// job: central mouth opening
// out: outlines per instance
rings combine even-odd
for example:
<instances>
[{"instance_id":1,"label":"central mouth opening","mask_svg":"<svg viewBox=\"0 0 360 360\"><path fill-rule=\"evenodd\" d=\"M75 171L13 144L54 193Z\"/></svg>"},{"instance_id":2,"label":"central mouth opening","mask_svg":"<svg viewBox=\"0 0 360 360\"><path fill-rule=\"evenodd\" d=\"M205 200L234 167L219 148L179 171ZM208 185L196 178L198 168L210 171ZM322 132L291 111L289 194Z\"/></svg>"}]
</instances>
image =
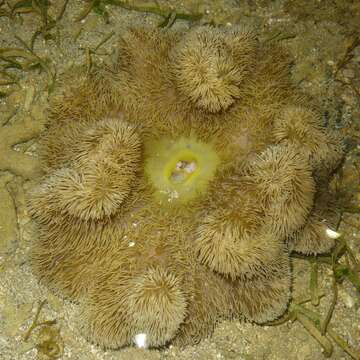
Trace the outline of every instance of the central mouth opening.
<instances>
[{"instance_id":1,"label":"central mouth opening","mask_svg":"<svg viewBox=\"0 0 360 360\"><path fill-rule=\"evenodd\" d=\"M171 173L170 177L170 181L176 184L180 184L185 182L189 180L196 170L197 166L197 163L195 159L191 160L181 160L177 162L175 168Z\"/></svg>"}]
</instances>

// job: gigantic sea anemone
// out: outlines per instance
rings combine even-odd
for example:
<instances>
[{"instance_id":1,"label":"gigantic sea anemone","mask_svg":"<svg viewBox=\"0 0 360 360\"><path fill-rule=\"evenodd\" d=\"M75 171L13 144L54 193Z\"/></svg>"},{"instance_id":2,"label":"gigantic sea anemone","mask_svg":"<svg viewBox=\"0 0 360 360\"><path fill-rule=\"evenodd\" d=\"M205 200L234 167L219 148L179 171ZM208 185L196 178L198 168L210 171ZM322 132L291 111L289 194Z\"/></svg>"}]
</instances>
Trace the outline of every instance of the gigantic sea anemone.
<instances>
[{"instance_id":1,"label":"gigantic sea anemone","mask_svg":"<svg viewBox=\"0 0 360 360\"><path fill-rule=\"evenodd\" d=\"M326 190L332 173L342 157L341 142L334 133L324 127L314 104L309 104L291 82L289 72L291 59L283 50L260 43L254 33L244 28L216 28L201 26L185 31L133 28L124 33L117 44L118 56L113 64L87 72L70 73L65 76L62 93L54 97L48 111L48 126L40 141L44 176L30 194L29 208L38 225L39 235L33 244L31 258L33 269L41 281L58 293L79 303L81 329L88 339L106 348L117 348L134 342L140 346L162 346L169 343L188 344L209 335L218 321L225 318L239 318L258 323L265 323L281 316L286 309L290 296L291 272L289 256L290 251L315 254L329 251L334 243L333 218Z\"/></svg>"}]
</instances>

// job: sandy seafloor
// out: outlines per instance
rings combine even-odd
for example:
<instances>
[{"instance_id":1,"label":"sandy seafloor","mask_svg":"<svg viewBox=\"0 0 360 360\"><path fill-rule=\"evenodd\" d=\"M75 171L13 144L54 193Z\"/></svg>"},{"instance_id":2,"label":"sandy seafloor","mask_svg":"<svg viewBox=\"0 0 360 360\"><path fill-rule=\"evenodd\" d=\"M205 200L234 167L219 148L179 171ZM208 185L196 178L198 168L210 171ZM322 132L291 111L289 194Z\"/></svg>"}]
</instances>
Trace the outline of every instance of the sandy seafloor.
<instances>
[{"instance_id":1,"label":"sandy seafloor","mask_svg":"<svg viewBox=\"0 0 360 360\"><path fill-rule=\"evenodd\" d=\"M75 326L75 305L52 294L33 277L28 261L29 247L35 232L26 210L25 195L33 181L26 180L21 165L36 161L37 137L21 138L12 132L10 142L6 130L29 118L35 126L45 120L44 110L48 97L47 88L49 80L46 72L35 69L30 71L8 70L18 81L17 85L4 85L9 80L0 72L0 162L0 360L50 359L42 350L46 336L41 326L34 329L26 342L23 337L34 319L39 302L47 300L40 313L39 322L56 319L56 324L48 325L60 350L60 358L73 360L148 359L231 359L244 360L325 359L321 346L297 320L278 326L259 326L232 321L220 323L211 337L194 346L184 348L170 347L159 350L142 350L131 348L106 352L84 340ZM204 13L202 21L227 26L238 24L252 26L266 40L279 42L293 54L295 60L292 75L295 82L308 94L320 100L324 116L330 126L335 127L345 135L349 151L335 182L347 204L351 204L352 213L344 213L340 231L360 263L360 215L357 211L360 204L360 105L360 1L332 0L276 0L218 1L204 0L164 1L129 1L129 4L152 5L173 9L180 13ZM93 11L80 22L76 18L90 1L70 0L63 16L50 32L51 38L45 41L41 34L34 43L35 54L48 62L58 75L71 65L85 63L88 58L86 49L94 49L110 32L115 33L91 58L98 63L107 59L115 44L117 35L129 24L144 23L157 25L163 20L158 16L142 12L125 10L114 6L107 7L107 19ZM338 298L330 325L360 357L360 295L349 281L345 280L338 287ZM41 27L41 18L32 12L11 17L0 16L0 49L22 47L17 36L29 43L32 34ZM309 285L310 263L304 260L293 259L294 280L293 298L310 295ZM330 305L332 297L331 268L321 264L319 275L319 292L324 294L319 306L312 308L324 316ZM53 0L48 13L55 19L63 4L62 0ZM353 359L339 347L335 344L331 359ZM13 150L22 159L11 166L7 163ZM6 3L14 4L18 1L0 1L0 9L8 9ZM187 27L188 22L176 20L174 27Z\"/></svg>"}]
</instances>

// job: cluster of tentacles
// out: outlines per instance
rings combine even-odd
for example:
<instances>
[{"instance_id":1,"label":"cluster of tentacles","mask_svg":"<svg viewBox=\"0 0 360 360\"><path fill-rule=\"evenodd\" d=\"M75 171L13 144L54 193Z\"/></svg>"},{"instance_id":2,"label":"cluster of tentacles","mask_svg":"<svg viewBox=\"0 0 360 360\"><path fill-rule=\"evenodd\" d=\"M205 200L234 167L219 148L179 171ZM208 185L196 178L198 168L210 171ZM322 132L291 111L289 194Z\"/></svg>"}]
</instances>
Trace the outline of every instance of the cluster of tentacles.
<instances>
[{"instance_id":1,"label":"cluster of tentacles","mask_svg":"<svg viewBox=\"0 0 360 360\"><path fill-rule=\"evenodd\" d=\"M33 242L31 258L34 271L42 281L58 293L79 303L79 323L84 334L92 341L104 347L115 348L135 343L139 346L161 346L168 343L189 344L209 335L217 321L226 318L238 318L260 323L275 319L285 312L290 296L289 252L316 254L331 250L336 234L331 231L332 208L327 191L328 182L342 155L340 141L334 133L324 127L320 116L297 91L291 82L289 74L290 57L283 51L260 43L250 30L234 27L217 29L203 25L186 31L133 28L124 33L117 45L118 53L116 62L90 72L74 70L64 76L62 92L52 100L49 110L49 124L40 141L44 175L30 195L30 210L39 227L39 237Z\"/></svg>"}]
</instances>

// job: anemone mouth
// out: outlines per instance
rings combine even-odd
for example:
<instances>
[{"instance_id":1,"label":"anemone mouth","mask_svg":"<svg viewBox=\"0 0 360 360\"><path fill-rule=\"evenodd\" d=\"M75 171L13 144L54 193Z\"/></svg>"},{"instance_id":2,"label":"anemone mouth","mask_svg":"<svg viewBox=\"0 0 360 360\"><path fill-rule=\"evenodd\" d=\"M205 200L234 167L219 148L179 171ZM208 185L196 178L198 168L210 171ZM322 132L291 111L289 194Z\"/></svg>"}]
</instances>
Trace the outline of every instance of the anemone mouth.
<instances>
[{"instance_id":1,"label":"anemone mouth","mask_svg":"<svg viewBox=\"0 0 360 360\"><path fill-rule=\"evenodd\" d=\"M145 146L146 150L145 173L155 189L154 196L162 202L173 203L185 203L200 195L205 193L209 183L214 177L220 160L212 145L199 141L194 138L180 138L175 140L171 139L163 139L150 143Z\"/></svg>"}]
</instances>

